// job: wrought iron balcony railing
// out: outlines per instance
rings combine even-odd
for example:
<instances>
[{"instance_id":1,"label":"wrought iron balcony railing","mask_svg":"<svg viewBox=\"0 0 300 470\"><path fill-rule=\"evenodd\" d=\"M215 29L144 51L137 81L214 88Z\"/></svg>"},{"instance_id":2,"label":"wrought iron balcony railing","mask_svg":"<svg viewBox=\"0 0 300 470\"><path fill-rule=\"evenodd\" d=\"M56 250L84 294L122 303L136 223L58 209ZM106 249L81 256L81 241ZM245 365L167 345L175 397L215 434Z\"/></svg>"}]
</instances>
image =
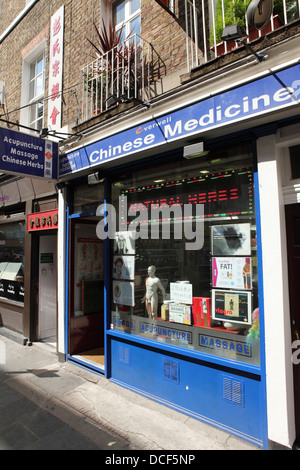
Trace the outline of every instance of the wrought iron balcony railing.
<instances>
[{"instance_id":1,"label":"wrought iron balcony railing","mask_svg":"<svg viewBox=\"0 0 300 470\"><path fill-rule=\"evenodd\" d=\"M81 69L80 74L80 121L82 122L102 113L112 106L122 101L135 100L142 102L150 99L153 95L153 84L159 79L163 69L163 65L151 44L138 35L134 34L108 52L93 61Z\"/></svg>"},{"instance_id":2,"label":"wrought iron balcony railing","mask_svg":"<svg viewBox=\"0 0 300 470\"><path fill-rule=\"evenodd\" d=\"M239 23L245 30L247 37L246 41L250 42L294 21L299 18L300 8L300 0L275 0L274 5L273 14L269 23L263 30L258 30L249 27L247 20L246 13L250 0L185 0L186 35L187 65L188 72L192 69L214 58L227 53L236 48L241 47L237 41L222 42L221 37L224 27L232 24Z\"/></svg>"}]
</instances>

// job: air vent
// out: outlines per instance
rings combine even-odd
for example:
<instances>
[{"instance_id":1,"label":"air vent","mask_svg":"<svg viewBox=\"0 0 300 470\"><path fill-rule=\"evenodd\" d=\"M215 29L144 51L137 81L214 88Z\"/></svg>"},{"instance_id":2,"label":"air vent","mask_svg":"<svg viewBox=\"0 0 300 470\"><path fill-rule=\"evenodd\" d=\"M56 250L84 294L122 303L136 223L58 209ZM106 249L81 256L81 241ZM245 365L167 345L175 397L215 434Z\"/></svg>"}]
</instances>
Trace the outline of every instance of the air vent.
<instances>
[{"instance_id":1,"label":"air vent","mask_svg":"<svg viewBox=\"0 0 300 470\"><path fill-rule=\"evenodd\" d=\"M232 403L242 406L244 406L244 382L240 381L238 381L229 377L223 377L223 399Z\"/></svg>"},{"instance_id":2,"label":"air vent","mask_svg":"<svg viewBox=\"0 0 300 470\"><path fill-rule=\"evenodd\" d=\"M119 348L119 361L123 363L128 365L130 361L130 353L129 348L121 346Z\"/></svg>"},{"instance_id":3,"label":"air vent","mask_svg":"<svg viewBox=\"0 0 300 470\"><path fill-rule=\"evenodd\" d=\"M179 383L180 379L180 373L179 362L175 361L168 360L164 360L163 363L163 378L170 381L175 383Z\"/></svg>"}]
</instances>

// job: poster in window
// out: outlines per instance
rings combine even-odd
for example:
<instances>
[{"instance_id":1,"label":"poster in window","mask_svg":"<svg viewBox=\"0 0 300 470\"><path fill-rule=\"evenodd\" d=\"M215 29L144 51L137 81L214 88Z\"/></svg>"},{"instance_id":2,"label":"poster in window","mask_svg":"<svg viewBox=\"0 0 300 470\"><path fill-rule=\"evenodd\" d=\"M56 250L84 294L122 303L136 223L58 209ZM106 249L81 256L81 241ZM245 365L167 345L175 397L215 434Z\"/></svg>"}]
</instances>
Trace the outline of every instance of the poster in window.
<instances>
[{"instance_id":1,"label":"poster in window","mask_svg":"<svg viewBox=\"0 0 300 470\"><path fill-rule=\"evenodd\" d=\"M124 256L118 255L113 257L113 278L116 279L130 280L134 280L135 264L135 257L133 256Z\"/></svg>"},{"instance_id":2,"label":"poster in window","mask_svg":"<svg viewBox=\"0 0 300 470\"><path fill-rule=\"evenodd\" d=\"M250 257L213 257L212 262L212 287L216 288L233 289L241 289L250 290L252 287L252 265Z\"/></svg>"},{"instance_id":3,"label":"poster in window","mask_svg":"<svg viewBox=\"0 0 300 470\"><path fill-rule=\"evenodd\" d=\"M212 253L215 256L251 256L251 246L250 223L245 223L243 224L236 224L216 225L211 227Z\"/></svg>"},{"instance_id":4,"label":"poster in window","mask_svg":"<svg viewBox=\"0 0 300 470\"><path fill-rule=\"evenodd\" d=\"M127 306L133 306L135 305L134 300L134 282L122 281L113 281L113 301L115 304Z\"/></svg>"},{"instance_id":5,"label":"poster in window","mask_svg":"<svg viewBox=\"0 0 300 470\"><path fill-rule=\"evenodd\" d=\"M232 291L218 290L212 289L212 318L215 320L230 322L247 324L251 324L251 292L244 292Z\"/></svg>"},{"instance_id":6,"label":"poster in window","mask_svg":"<svg viewBox=\"0 0 300 470\"><path fill-rule=\"evenodd\" d=\"M131 232L120 231L115 233L114 246L114 254L123 255L134 255L135 253L135 240Z\"/></svg>"},{"instance_id":7,"label":"poster in window","mask_svg":"<svg viewBox=\"0 0 300 470\"><path fill-rule=\"evenodd\" d=\"M77 265L76 280L78 286L82 280L96 280L103 279L104 274L103 251L103 241L96 238L81 236L77 238L76 248L77 252L76 253Z\"/></svg>"}]
</instances>

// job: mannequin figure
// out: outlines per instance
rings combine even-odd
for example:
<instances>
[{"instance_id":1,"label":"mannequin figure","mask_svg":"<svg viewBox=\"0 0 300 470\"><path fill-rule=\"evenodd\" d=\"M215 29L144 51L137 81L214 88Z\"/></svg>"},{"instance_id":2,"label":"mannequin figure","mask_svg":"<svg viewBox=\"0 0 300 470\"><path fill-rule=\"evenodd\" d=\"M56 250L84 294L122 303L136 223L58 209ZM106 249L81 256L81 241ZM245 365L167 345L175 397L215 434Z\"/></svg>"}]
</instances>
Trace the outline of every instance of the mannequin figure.
<instances>
[{"instance_id":1,"label":"mannequin figure","mask_svg":"<svg viewBox=\"0 0 300 470\"><path fill-rule=\"evenodd\" d=\"M148 277L145 283L146 287L146 291L144 299L146 304L146 308L149 318L157 318L158 298L158 289L160 290L164 300L165 294L165 290L159 278L155 276L156 267L152 265L148 267Z\"/></svg>"}]
</instances>

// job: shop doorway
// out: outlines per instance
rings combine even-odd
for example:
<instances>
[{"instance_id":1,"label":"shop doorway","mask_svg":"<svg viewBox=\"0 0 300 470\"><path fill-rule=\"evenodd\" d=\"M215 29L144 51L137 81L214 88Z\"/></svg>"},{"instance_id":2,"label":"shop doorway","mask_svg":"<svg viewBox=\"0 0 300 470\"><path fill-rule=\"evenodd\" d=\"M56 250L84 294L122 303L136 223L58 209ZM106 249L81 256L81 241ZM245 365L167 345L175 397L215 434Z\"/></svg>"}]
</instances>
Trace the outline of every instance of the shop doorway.
<instances>
[{"instance_id":1,"label":"shop doorway","mask_svg":"<svg viewBox=\"0 0 300 470\"><path fill-rule=\"evenodd\" d=\"M286 220L287 242L288 266L289 291L290 305L291 324L292 342L300 339L300 298L299 294L300 276L300 204L285 205ZM295 420L297 441L300 442L300 364L293 364L294 387L295 407Z\"/></svg>"},{"instance_id":2,"label":"shop doorway","mask_svg":"<svg viewBox=\"0 0 300 470\"><path fill-rule=\"evenodd\" d=\"M38 312L38 340L56 345L57 329L57 234L53 234L51 235L43 235L39 237L39 271L38 275L39 281Z\"/></svg>"},{"instance_id":3,"label":"shop doorway","mask_svg":"<svg viewBox=\"0 0 300 470\"><path fill-rule=\"evenodd\" d=\"M79 220L71 221L70 255L69 296L69 354L75 358L100 369L104 369L105 362L104 361L104 246L103 241L98 238L96 234L96 229L97 221L92 218L87 218Z\"/></svg>"}]
</instances>

